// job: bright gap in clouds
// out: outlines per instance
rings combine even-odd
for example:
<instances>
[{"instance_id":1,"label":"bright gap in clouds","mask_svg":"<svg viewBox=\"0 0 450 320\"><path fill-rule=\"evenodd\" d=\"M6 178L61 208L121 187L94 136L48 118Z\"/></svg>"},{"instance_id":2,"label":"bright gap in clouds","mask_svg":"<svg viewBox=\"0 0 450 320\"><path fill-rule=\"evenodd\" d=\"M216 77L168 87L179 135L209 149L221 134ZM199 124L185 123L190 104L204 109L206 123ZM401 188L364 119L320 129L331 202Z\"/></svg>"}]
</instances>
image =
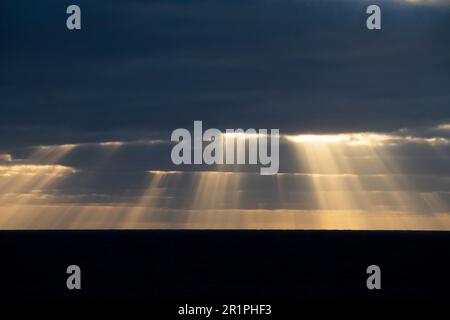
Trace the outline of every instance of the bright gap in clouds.
<instances>
[{"instance_id":1,"label":"bright gap in clouds","mask_svg":"<svg viewBox=\"0 0 450 320\"><path fill-rule=\"evenodd\" d=\"M287 135L286 138L291 141L297 143L311 143L334 144L359 145L376 146L381 146L387 144L394 145L392 144L415 143L420 143L434 145L445 145L450 144L450 140L443 137L430 137L404 136L391 134L369 133L341 133L339 134L311 134ZM437 127L440 129L446 128L447 125Z\"/></svg>"}]
</instances>

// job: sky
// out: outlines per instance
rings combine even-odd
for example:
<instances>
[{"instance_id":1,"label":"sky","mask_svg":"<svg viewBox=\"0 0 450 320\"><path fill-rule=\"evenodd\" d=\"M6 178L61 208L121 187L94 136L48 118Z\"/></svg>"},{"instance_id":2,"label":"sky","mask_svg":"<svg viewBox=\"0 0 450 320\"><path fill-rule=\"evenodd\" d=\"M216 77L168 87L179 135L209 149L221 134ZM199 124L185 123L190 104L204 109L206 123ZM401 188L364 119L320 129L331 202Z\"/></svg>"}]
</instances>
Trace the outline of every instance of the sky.
<instances>
[{"instance_id":1,"label":"sky","mask_svg":"<svg viewBox=\"0 0 450 320\"><path fill-rule=\"evenodd\" d=\"M450 6L449 0L393 0L377 1L355 0L276 0L82 1L47 0L37 2L5 0L0 6L0 229L129 228L201 228L450 230ZM202 120L205 128L275 128L280 130L280 170L276 176L261 176L250 166L177 166L172 163L170 134L177 128L193 129L193 120ZM380 5L382 13L382 30L369 31L366 27L366 7L372 4ZM70 31L66 28L66 7L72 4L80 5L82 15L82 30Z\"/></svg>"}]
</instances>

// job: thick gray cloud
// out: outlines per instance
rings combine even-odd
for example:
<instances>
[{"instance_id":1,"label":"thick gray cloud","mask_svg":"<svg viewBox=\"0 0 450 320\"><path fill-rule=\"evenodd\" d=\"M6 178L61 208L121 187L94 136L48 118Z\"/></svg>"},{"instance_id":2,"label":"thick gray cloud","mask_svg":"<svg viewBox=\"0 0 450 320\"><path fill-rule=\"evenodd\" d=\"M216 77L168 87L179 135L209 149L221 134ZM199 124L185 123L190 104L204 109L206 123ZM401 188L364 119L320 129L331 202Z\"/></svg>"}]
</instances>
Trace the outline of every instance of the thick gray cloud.
<instances>
[{"instance_id":1,"label":"thick gray cloud","mask_svg":"<svg viewBox=\"0 0 450 320\"><path fill-rule=\"evenodd\" d=\"M209 127L256 127L279 128L284 132L367 131L389 131L404 127L430 126L448 120L450 116L450 66L448 34L450 27L450 10L448 6L411 4L406 1L382 1L383 31L369 32L365 27L367 1L253 1L77 1L82 9L83 27L78 33L65 30L65 11L68 1L3 1L0 15L2 47L0 86L0 147L24 145L134 139L166 134L175 128L189 126L194 119L204 120Z\"/></svg>"}]
</instances>

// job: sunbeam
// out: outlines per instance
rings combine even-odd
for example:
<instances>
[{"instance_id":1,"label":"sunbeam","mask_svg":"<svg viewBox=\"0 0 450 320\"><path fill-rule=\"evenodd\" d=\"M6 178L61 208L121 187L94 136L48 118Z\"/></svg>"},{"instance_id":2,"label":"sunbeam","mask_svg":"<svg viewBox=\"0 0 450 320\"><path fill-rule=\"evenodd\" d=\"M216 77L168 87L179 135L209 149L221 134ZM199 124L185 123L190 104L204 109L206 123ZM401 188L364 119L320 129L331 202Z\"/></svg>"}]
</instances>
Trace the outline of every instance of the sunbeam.
<instances>
[{"instance_id":1,"label":"sunbeam","mask_svg":"<svg viewBox=\"0 0 450 320\"><path fill-rule=\"evenodd\" d=\"M278 174L271 176L262 176L248 165L232 164L219 164L189 172L182 166L177 170L161 168L132 173L137 178L143 181L129 186L124 184L98 191L99 177L109 177L112 172L102 170L117 158L127 156L129 145L137 142L108 142L85 145L37 146L27 159L16 159L10 154L3 154L0 169L0 206L2 210L0 224L2 228L190 228L235 229L327 229L450 230L449 180L448 175L438 176L415 170L409 172L408 148L418 147L431 158L441 161L447 157L448 139L442 136L426 136L368 133L340 133L332 134L282 135L284 162ZM87 172L60 164L77 152L78 148L88 151L94 149ZM255 136L243 134L224 135L224 144L240 140L249 146ZM88 191L79 195L77 189L71 191L81 180ZM147 148L162 147L165 142L154 144L138 144ZM442 124L429 132L440 132L447 129ZM88 172L104 172L99 176Z\"/></svg>"}]
</instances>

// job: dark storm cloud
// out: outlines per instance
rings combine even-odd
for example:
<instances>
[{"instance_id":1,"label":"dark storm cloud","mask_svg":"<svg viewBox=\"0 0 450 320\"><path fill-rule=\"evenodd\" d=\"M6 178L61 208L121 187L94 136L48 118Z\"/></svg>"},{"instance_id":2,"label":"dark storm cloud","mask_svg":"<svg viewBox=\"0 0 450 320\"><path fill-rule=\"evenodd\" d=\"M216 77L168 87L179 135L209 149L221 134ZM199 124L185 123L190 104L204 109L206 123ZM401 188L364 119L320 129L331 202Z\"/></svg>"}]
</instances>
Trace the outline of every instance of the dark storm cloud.
<instances>
[{"instance_id":1,"label":"dark storm cloud","mask_svg":"<svg viewBox=\"0 0 450 320\"><path fill-rule=\"evenodd\" d=\"M176 127L191 127L193 119L203 120L207 126L223 128L250 127L280 128L282 132L369 131L389 131L404 127L426 127L447 121L450 117L450 66L448 32L450 28L450 7L439 5L425 6L403 2L382 1L383 31L370 33L365 27L367 1L251 1L89 1L76 1L82 10L82 31L72 32L65 29L65 9L72 1L2 1L0 16L2 41L0 87L0 150L25 145L135 139L168 135Z\"/></svg>"}]
</instances>

